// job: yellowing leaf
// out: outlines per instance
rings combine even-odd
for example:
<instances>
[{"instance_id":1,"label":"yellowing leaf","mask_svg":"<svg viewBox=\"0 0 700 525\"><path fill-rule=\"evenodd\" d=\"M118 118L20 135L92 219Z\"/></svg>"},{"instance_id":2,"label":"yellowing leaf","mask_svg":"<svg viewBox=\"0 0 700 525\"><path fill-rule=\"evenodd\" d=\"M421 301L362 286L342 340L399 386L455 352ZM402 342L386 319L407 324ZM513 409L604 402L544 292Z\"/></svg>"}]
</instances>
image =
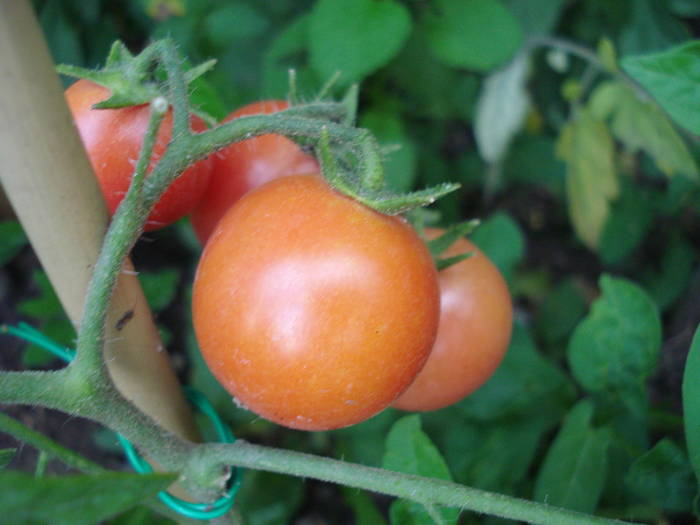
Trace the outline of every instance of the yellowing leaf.
<instances>
[{"instance_id":1,"label":"yellowing leaf","mask_svg":"<svg viewBox=\"0 0 700 525\"><path fill-rule=\"evenodd\" d=\"M614 145L605 122L595 117L587 108L579 111L575 118L564 127L560 136L557 150L558 154L567 164L566 192L569 204L569 212L576 234L590 249L596 249L602 231L610 211L610 203L619 194L619 187L614 165Z\"/></svg>"},{"instance_id":2,"label":"yellowing leaf","mask_svg":"<svg viewBox=\"0 0 700 525\"><path fill-rule=\"evenodd\" d=\"M652 157L661 171L668 176L680 173L694 177L698 174L697 166L685 143L675 130L667 117L654 105L638 98L632 89L619 82L612 81L601 84L592 95L589 106L594 115L602 120L611 116L611 128L613 135L625 145L632 153L642 150Z\"/></svg>"},{"instance_id":3,"label":"yellowing leaf","mask_svg":"<svg viewBox=\"0 0 700 525\"><path fill-rule=\"evenodd\" d=\"M614 73L618 71L616 51L614 45L610 39L605 37L598 42L597 53L599 58L607 70Z\"/></svg>"}]
</instances>

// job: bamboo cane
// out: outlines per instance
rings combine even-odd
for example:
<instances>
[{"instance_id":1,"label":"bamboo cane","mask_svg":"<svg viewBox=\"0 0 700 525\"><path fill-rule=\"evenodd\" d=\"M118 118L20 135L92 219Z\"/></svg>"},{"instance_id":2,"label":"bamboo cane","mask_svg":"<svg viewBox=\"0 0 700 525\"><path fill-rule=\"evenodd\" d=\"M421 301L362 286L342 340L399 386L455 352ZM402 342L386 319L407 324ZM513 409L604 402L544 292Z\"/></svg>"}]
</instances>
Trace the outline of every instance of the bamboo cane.
<instances>
[{"instance_id":1,"label":"bamboo cane","mask_svg":"<svg viewBox=\"0 0 700 525\"><path fill-rule=\"evenodd\" d=\"M106 229L108 217L105 205L63 96L63 92L43 36L28 0L0 0L0 123L0 181L69 318L76 327L81 318L88 282ZM185 438L196 439L197 435L190 411L161 342L139 282L128 263L118 282L111 307L107 328L105 354L111 376L122 393L164 427Z\"/></svg>"}]
</instances>

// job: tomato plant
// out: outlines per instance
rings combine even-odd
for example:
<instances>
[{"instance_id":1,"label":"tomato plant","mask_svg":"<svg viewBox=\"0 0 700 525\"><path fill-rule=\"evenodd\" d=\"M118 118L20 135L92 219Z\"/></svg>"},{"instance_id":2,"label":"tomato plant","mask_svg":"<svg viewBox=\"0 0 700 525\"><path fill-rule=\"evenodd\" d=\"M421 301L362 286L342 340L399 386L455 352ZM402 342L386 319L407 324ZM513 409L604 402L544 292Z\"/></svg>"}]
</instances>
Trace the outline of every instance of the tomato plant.
<instances>
[{"instance_id":1,"label":"tomato plant","mask_svg":"<svg viewBox=\"0 0 700 525\"><path fill-rule=\"evenodd\" d=\"M253 191L234 205L219 223L204 250L194 282L193 311L195 331L205 360L218 380L244 406L266 418L289 427L310 430L338 428L360 422L387 407L406 388L426 361L435 337L439 316L439 294L436 271L428 250L409 224L400 218L383 215L333 190L320 176L307 175L279 178Z\"/></svg>"},{"instance_id":2,"label":"tomato plant","mask_svg":"<svg viewBox=\"0 0 700 525\"><path fill-rule=\"evenodd\" d=\"M191 217L193 226L200 241L204 244L220 219L233 204L249 191L271 180L282 176L318 173L319 167L314 157L303 152L297 144L284 136L273 134L266 134L233 144L217 153L213 160L213 172L208 188ZM224 122L240 117L258 114L268 114L287 109L287 102L279 100L269 100L252 103L238 109L225 118Z\"/></svg>"},{"instance_id":3,"label":"tomato plant","mask_svg":"<svg viewBox=\"0 0 700 525\"><path fill-rule=\"evenodd\" d=\"M108 97L109 89L84 79L76 82L66 90L65 95L77 127L105 199L110 215L114 213L128 189L149 120L149 107L145 105L115 109L92 109L93 105ZM198 202L206 188L211 173L211 159L204 159L189 168L175 180L158 201L145 226L146 231L154 230L172 223L190 212ZM172 112L168 112L162 123L154 149L151 168L165 151L171 138L172 124ZM191 124L193 131L204 131L206 124L196 116L191 116Z\"/></svg>"},{"instance_id":4,"label":"tomato plant","mask_svg":"<svg viewBox=\"0 0 700 525\"><path fill-rule=\"evenodd\" d=\"M475 245L462 237L444 253L448 257L471 251L471 257L441 271L439 277L441 300L441 310L438 334L429 359L413 383L392 405L397 408L413 411L430 411L449 406L473 392L489 379L500 363L507 349L510 339L512 324L512 304L507 285L497 268ZM439 230L429 229L425 232L429 238L438 237Z\"/></svg>"}]
</instances>

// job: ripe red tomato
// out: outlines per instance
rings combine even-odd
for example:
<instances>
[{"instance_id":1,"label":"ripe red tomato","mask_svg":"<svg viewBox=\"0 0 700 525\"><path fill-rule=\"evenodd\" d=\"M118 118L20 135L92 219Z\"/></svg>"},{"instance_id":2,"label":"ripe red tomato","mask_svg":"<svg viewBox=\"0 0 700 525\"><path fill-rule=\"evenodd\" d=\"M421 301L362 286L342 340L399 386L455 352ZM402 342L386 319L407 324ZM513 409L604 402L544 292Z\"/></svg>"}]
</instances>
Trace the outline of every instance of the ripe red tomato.
<instances>
[{"instance_id":1,"label":"ripe red tomato","mask_svg":"<svg viewBox=\"0 0 700 525\"><path fill-rule=\"evenodd\" d=\"M94 171L102 190L110 214L114 213L128 189L148 124L150 111L148 105L111 109L94 110L91 106L107 98L110 92L107 88L86 80L81 79L69 87L64 93ZM149 231L164 227L191 212L206 188L211 171L211 159L204 159L191 166L173 182L156 204L146 223L145 230ZM161 125L152 157L151 168L165 151L171 138L172 126L172 113L168 112ZM192 115L191 124L194 131L206 130L205 122Z\"/></svg>"},{"instance_id":2,"label":"ripe red tomato","mask_svg":"<svg viewBox=\"0 0 700 525\"><path fill-rule=\"evenodd\" d=\"M435 337L439 315L439 294L436 271L429 252L410 225L400 218L383 215L333 190L321 177L309 175L278 178L247 194L221 220L205 247L194 282L193 315L196 335L205 360L216 378L241 404L265 418L292 428L311 430L333 429L361 422L387 407L411 382L426 361Z\"/></svg>"},{"instance_id":3,"label":"ripe red tomato","mask_svg":"<svg viewBox=\"0 0 700 525\"><path fill-rule=\"evenodd\" d=\"M467 252L474 252L471 257L440 272L441 312L437 338L429 358L424 367L412 384L392 405L396 408L412 411L426 411L439 409L455 403L471 393L488 380L495 371L505 354L509 343L512 327L512 302L506 283L497 268L474 244L465 239L459 239L444 255L452 256ZM429 238L437 237L441 231L428 229L426 233Z\"/></svg>"},{"instance_id":4,"label":"ripe red tomato","mask_svg":"<svg viewBox=\"0 0 700 525\"><path fill-rule=\"evenodd\" d=\"M204 245L217 223L230 207L247 192L275 178L291 175L319 173L319 167L314 157L304 153L297 144L283 136L274 134L267 134L232 144L214 155L212 177L205 193L191 217L193 227L199 239ZM260 114L267 114L288 109L287 101L270 100L249 104L237 110L224 119L224 123L238 117Z\"/></svg>"}]
</instances>

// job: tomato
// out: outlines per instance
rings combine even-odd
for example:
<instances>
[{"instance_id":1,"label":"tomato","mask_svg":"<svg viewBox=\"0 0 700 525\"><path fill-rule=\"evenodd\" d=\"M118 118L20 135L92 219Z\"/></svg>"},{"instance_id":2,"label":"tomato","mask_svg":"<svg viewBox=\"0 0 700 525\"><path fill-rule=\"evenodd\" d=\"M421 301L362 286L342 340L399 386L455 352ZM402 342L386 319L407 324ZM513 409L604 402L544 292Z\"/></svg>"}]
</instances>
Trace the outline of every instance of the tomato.
<instances>
[{"instance_id":1,"label":"tomato","mask_svg":"<svg viewBox=\"0 0 700 525\"><path fill-rule=\"evenodd\" d=\"M502 360L509 344L512 327L512 304L507 285L497 268L474 244L465 239L460 239L445 252L446 257L468 252L474 253L471 257L440 272L441 312L437 338L428 361L413 383L392 405L397 408L412 411L430 411L449 406L473 392L490 378ZM425 232L429 238L437 237L440 231L430 229Z\"/></svg>"},{"instance_id":2,"label":"tomato","mask_svg":"<svg viewBox=\"0 0 700 525\"><path fill-rule=\"evenodd\" d=\"M314 430L338 428L360 422L387 407L410 384L427 359L436 334L439 317L439 295L437 273L428 250L409 224L399 218L383 215L333 190L320 176L307 175L278 178L247 194L224 215L205 247L194 281L193 314L195 331L204 359L220 383L244 406L267 419L292 428Z\"/></svg>"},{"instance_id":3,"label":"tomato","mask_svg":"<svg viewBox=\"0 0 700 525\"><path fill-rule=\"evenodd\" d=\"M107 88L86 80L78 80L66 90L65 96L106 202L110 215L114 213L128 189L148 125L150 110L148 105L144 105L117 109L92 109L91 106L107 98L110 92ZM146 223L145 230L150 231L166 226L192 211L205 190L211 173L211 159L205 159L191 166L172 183L156 204ZM161 125L152 157L151 168L165 151L170 140L172 129L172 112L168 112ZM202 131L206 129L205 122L192 115L191 124L193 131Z\"/></svg>"},{"instance_id":4,"label":"tomato","mask_svg":"<svg viewBox=\"0 0 700 525\"><path fill-rule=\"evenodd\" d=\"M214 155L212 177L207 190L191 217L193 226L199 240L204 244L220 219L233 204L249 191L275 178L291 175L319 173L319 167L314 157L304 153L297 144L283 136L274 134L268 134L235 143ZM270 100L250 104L239 109L228 116L224 122L240 117L264 113L268 114L287 109L288 105L285 101Z\"/></svg>"}]
</instances>

